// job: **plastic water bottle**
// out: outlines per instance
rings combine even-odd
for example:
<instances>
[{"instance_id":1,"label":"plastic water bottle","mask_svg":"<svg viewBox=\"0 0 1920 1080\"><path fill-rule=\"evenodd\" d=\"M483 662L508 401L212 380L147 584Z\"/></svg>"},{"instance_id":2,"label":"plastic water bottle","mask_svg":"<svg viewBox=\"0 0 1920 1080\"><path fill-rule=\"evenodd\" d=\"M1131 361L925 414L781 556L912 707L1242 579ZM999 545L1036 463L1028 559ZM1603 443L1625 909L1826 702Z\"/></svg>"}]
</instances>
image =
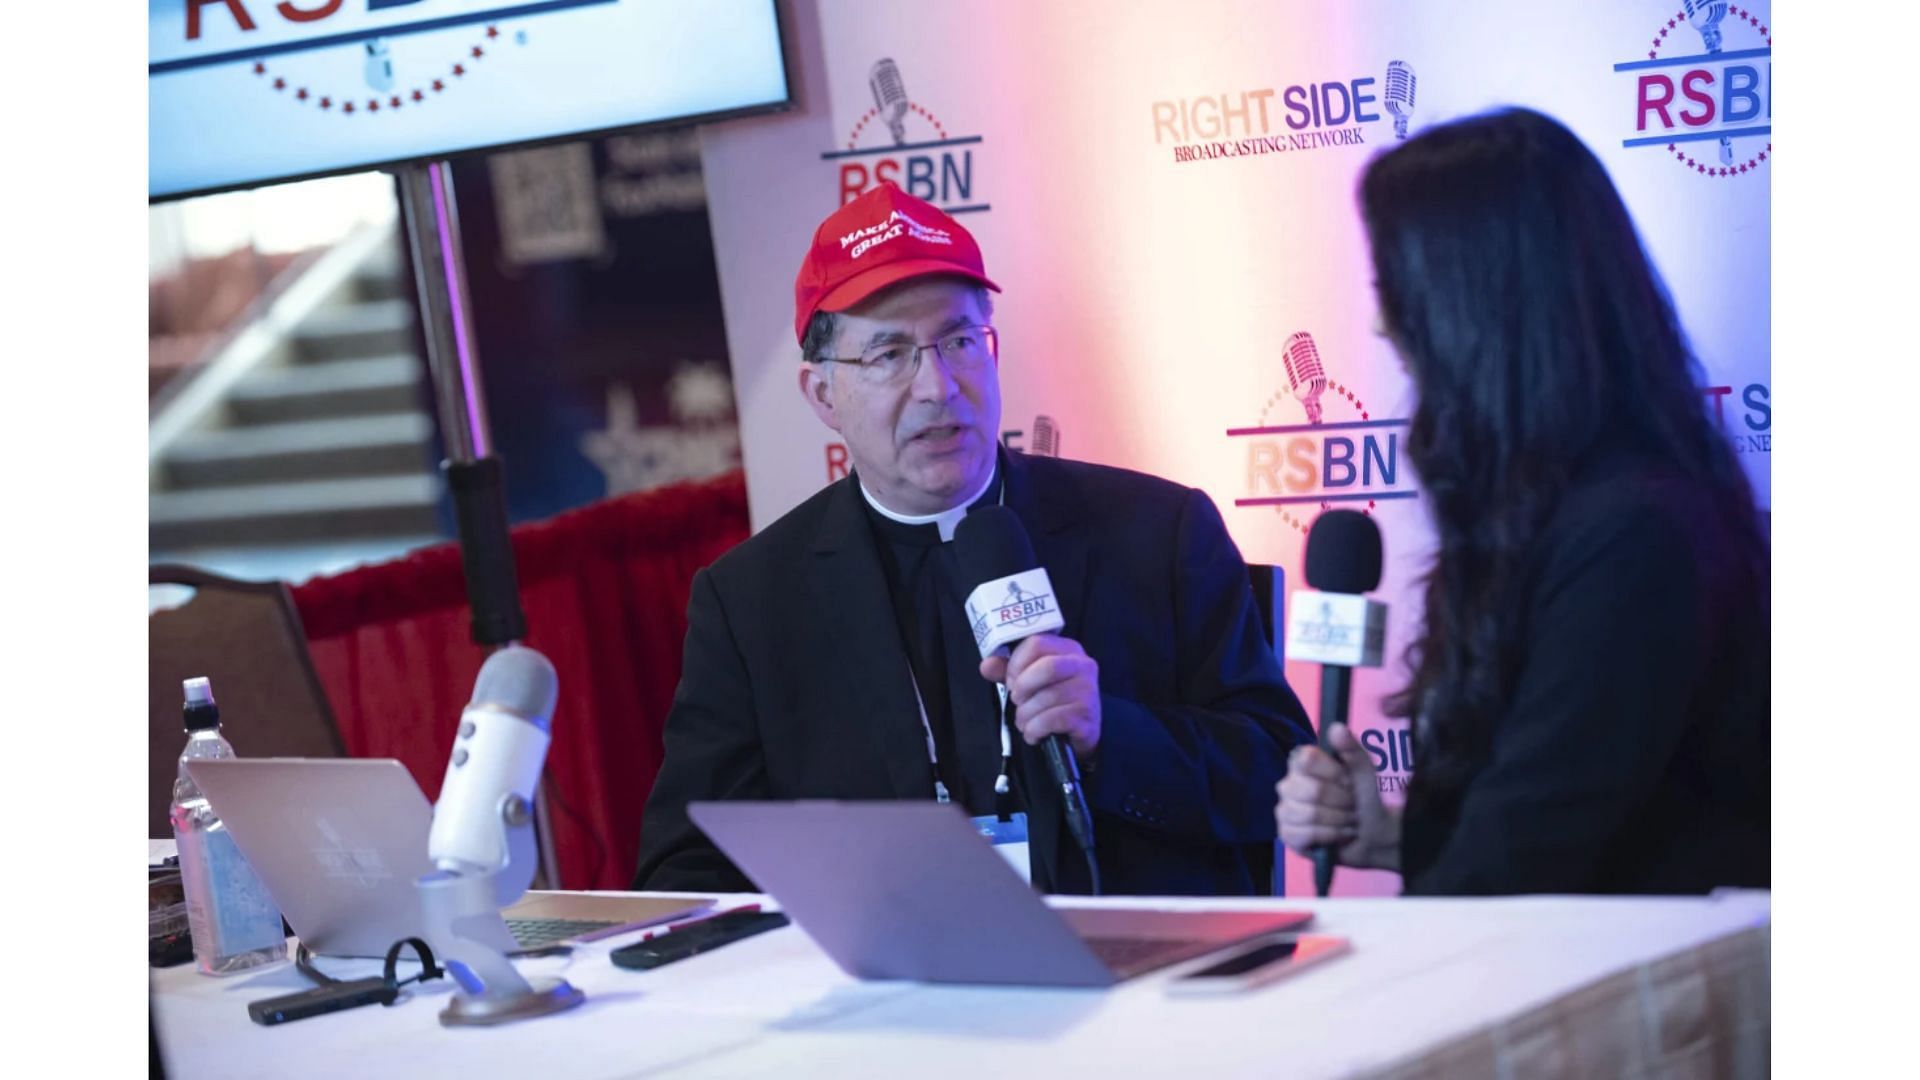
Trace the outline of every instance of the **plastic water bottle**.
<instances>
[{"instance_id":1,"label":"plastic water bottle","mask_svg":"<svg viewBox=\"0 0 1920 1080\"><path fill-rule=\"evenodd\" d=\"M234 749L220 733L219 716L207 678L186 679L184 718L188 739L174 787L170 815L177 845L192 942L198 970L209 975L230 974L285 960L286 946L281 913L259 878L188 773L188 761L235 758Z\"/></svg>"}]
</instances>

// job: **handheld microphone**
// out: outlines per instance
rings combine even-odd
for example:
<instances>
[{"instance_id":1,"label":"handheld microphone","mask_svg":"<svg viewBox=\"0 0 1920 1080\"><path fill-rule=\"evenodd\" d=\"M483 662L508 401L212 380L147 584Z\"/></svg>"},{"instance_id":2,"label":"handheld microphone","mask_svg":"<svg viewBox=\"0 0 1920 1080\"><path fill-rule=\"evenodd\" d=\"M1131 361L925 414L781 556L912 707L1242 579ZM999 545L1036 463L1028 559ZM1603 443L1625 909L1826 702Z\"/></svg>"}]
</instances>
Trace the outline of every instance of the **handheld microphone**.
<instances>
[{"instance_id":1,"label":"handheld microphone","mask_svg":"<svg viewBox=\"0 0 1920 1080\"><path fill-rule=\"evenodd\" d=\"M1045 569L1040 566L1027 533L1016 514L1004 506L992 505L973 510L962 519L954 533L955 553L963 581L977 582L965 605L981 657L1009 654L1014 644L1032 635L1064 629L1064 621ZM1075 755L1066 737L1053 733L1040 741L1052 777L1062 792L1068 828L1086 857L1096 895L1100 890L1091 816Z\"/></svg>"},{"instance_id":2,"label":"handheld microphone","mask_svg":"<svg viewBox=\"0 0 1920 1080\"><path fill-rule=\"evenodd\" d=\"M492 653L478 672L472 700L463 712L440 795L435 806L429 840L429 855L438 868L456 874L474 874L502 869L510 858L501 820L517 824L530 818L535 791L549 747L551 718L557 698L557 675L551 663L536 650L516 645Z\"/></svg>"},{"instance_id":3,"label":"handheld microphone","mask_svg":"<svg viewBox=\"0 0 1920 1080\"><path fill-rule=\"evenodd\" d=\"M1348 722L1353 667L1380 667L1385 645L1386 605L1361 596L1379 586L1383 561L1382 540L1377 526L1370 516L1353 510L1332 510L1321 513L1310 529L1306 544L1305 575L1309 588L1293 592L1288 621L1287 656L1322 664L1319 736L1321 749L1333 754L1327 735L1332 724ZM1326 896L1333 878L1335 849L1323 844L1312 851L1317 894Z\"/></svg>"},{"instance_id":4,"label":"handheld microphone","mask_svg":"<svg viewBox=\"0 0 1920 1080\"><path fill-rule=\"evenodd\" d=\"M1416 78L1410 66L1405 61L1394 60L1389 63L1386 74L1383 104L1389 114L1394 117L1394 127L1397 139L1405 139L1415 104Z\"/></svg>"},{"instance_id":5,"label":"handheld microphone","mask_svg":"<svg viewBox=\"0 0 1920 1080\"><path fill-rule=\"evenodd\" d=\"M1327 387L1327 378L1314 341L1309 333L1301 330L1288 337L1283 350L1283 360L1291 392L1304 404L1310 424L1320 424L1322 419L1322 410L1318 399Z\"/></svg>"},{"instance_id":6,"label":"handheld microphone","mask_svg":"<svg viewBox=\"0 0 1920 1080\"><path fill-rule=\"evenodd\" d=\"M890 58L882 58L871 68L869 82L880 117L887 126L896 146L902 145L906 142L904 120L909 104L897 63Z\"/></svg>"}]
</instances>

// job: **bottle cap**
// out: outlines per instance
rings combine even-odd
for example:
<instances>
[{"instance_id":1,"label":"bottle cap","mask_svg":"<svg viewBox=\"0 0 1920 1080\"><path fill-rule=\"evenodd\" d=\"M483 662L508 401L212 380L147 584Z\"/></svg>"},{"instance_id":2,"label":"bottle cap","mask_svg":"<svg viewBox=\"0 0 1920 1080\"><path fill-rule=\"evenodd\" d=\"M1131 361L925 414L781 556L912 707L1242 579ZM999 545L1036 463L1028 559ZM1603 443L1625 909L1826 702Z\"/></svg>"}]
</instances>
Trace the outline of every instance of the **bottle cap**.
<instances>
[{"instance_id":1,"label":"bottle cap","mask_svg":"<svg viewBox=\"0 0 1920 1080\"><path fill-rule=\"evenodd\" d=\"M211 691L210 680L204 676L184 680L185 705L183 713L186 730L190 732L218 728L220 723L218 710Z\"/></svg>"}]
</instances>

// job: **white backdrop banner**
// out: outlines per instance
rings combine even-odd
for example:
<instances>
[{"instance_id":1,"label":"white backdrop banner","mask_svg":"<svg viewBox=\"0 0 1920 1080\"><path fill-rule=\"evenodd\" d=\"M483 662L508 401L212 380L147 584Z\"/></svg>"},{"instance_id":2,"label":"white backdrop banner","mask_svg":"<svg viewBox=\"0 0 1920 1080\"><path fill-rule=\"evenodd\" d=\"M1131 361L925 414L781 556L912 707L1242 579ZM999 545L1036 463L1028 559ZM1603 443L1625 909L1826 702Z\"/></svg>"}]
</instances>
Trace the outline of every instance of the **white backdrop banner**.
<instances>
[{"instance_id":1,"label":"white backdrop banner","mask_svg":"<svg viewBox=\"0 0 1920 1080\"><path fill-rule=\"evenodd\" d=\"M1622 192L1702 361L1702 394L1770 507L1770 7L1709 3L1693 21L1671 0L1566 7L1511 0L1466 5L1360 0L1336 4L1192 2L1188 0L920 3L800 0L791 6L796 111L705 130L703 153L756 530L846 471L845 451L798 398L792 280L818 221L873 183L887 179L951 212L978 237L999 296L1005 440L1011 446L1152 472L1210 493L1246 559L1299 573L1307 527L1328 506L1374 514L1386 538L1390 665L1355 674L1355 722L1391 800L1403 792L1412 755L1404 723L1381 718L1378 700L1406 679L1398 656L1419 621L1418 582L1431 554L1432 533L1402 444L1412 401L1399 361L1373 332L1371 272L1354 190L1365 163L1407 133L1506 104L1530 106L1564 121L1598 154ZM1390 875L1343 874L1340 892L1365 895L1398 888ZM1304 700L1316 701L1314 667L1290 661L1287 673ZM1309 887L1297 861L1289 867L1289 892ZM1317 395L1303 373L1317 365L1326 381Z\"/></svg>"}]
</instances>

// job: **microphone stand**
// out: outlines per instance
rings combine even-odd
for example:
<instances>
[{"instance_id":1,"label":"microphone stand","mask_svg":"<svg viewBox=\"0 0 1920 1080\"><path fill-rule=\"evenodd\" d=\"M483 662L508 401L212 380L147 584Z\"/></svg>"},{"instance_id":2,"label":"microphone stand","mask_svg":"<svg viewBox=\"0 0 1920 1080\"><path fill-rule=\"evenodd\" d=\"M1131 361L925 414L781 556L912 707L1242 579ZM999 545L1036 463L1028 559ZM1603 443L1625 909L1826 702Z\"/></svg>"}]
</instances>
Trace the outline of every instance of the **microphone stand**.
<instances>
[{"instance_id":1,"label":"microphone stand","mask_svg":"<svg viewBox=\"0 0 1920 1080\"><path fill-rule=\"evenodd\" d=\"M453 180L448 161L404 165L396 170L439 418L449 454L442 466L454 504L474 642L497 649L525 637L526 622L519 597L500 459L492 451L459 232ZM489 1025L561 1011L582 1003L584 995L562 979L525 980L502 952L466 932L497 924L500 910L521 898L532 881L537 865L555 866L550 837L536 834L533 809L517 795L509 795L497 810L507 853L505 865L474 874L437 871L416 881L431 946L445 958L459 988L439 1020L446 1026Z\"/></svg>"},{"instance_id":2,"label":"microphone stand","mask_svg":"<svg viewBox=\"0 0 1920 1080\"><path fill-rule=\"evenodd\" d=\"M453 499L471 615L471 633L476 644L496 648L522 639L527 629L520 604L504 491L501 459L494 455L480 374L449 162L436 161L402 166L397 172L437 408L449 458L441 464Z\"/></svg>"},{"instance_id":3,"label":"microphone stand","mask_svg":"<svg viewBox=\"0 0 1920 1080\"><path fill-rule=\"evenodd\" d=\"M560 1012L583 1003L586 995L561 978L544 977L529 981L516 970L505 954L488 944L482 935L488 927L498 926L499 911L520 899L531 882L535 866L535 849L530 806L516 794L503 798L496 820L503 833L507 857L504 865L475 874L438 870L416 881L429 942L444 960L457 986L453 999L439 1015L442 1026L485 1026Z\"/></svg>"},{"instance_id":4,"label":"microphone stand","mask_svg":"<svg viewBox=\"0 0 1920 1080\"><path fill-rule=\"evenodd\" d=\"M520 603L505 495L502 460L493 452L465 274L453 180L447 161L405 165L396 170L439 419L449 457L441 464L453 502L469 603L471 634L476 643L493 650L523 639L527 625ZM557 868L545 790L536 792L536 835L542 868Z\"/></svg>"}]
</instances>

